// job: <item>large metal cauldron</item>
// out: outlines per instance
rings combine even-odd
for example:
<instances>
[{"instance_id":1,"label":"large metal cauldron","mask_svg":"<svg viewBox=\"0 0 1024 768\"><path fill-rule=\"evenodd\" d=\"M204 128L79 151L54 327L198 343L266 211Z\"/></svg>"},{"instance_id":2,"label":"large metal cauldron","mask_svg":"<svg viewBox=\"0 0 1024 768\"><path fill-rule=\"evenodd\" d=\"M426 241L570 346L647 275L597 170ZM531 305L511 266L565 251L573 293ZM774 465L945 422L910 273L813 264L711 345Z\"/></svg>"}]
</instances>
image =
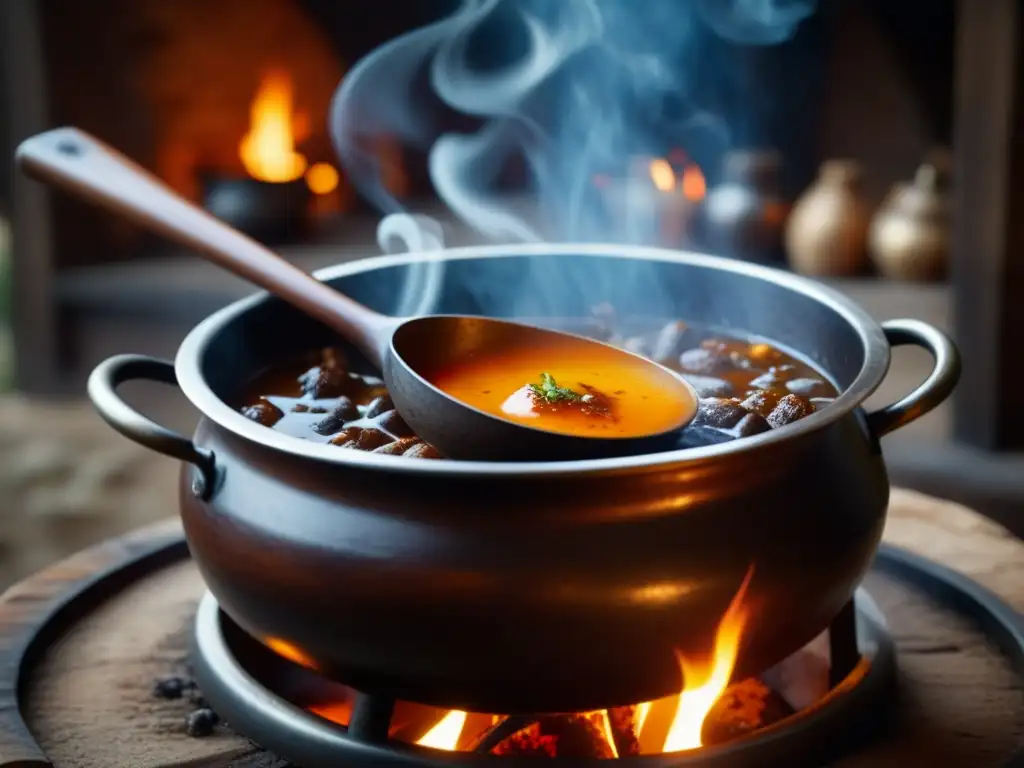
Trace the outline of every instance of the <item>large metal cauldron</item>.
<instances>
[{"instance_id":1,"label":"large metal cauldron","mask_svg":"<svg viewBox=\"0 0 1024 768\"><path fill-rule=\"evenodd\" d=\"M401 296L431 299L419 310L460 313L583 316L594 303L611 299L622 313L652 313L756 332L802 354L832 378L842 393L832 405L795 424L735 442L674 452L582 462L494 464L379 456L289 438L247 420L226 403L255 371L331 339L320 325L264 294L234 304L204 321L184 340L174 364L135 357L117 357L101 365L90 380L90 396L106 419L131 439L182 460L181 510L190 548L210 589L228 614L253 635L358 688L410 699L493 712L583 710L652 699L680 689L677 651L694 656L711 648L715 628L751 566L755 568L744 605L749 615L737 674L756 672L786 656L819 633L847 602L870 562L882 531L889 491L877 438L928 411L949 395L958 375L957 351L943 334L915 320L879 325L845 297L808 281L767 269L705 256L651 249L592 246L509 246L373 259L325 271L320 277L381 312L406 313ZM129 408L113 391L117 383L138 378L176 382L204 417L192 439L170 433ZM870 414L858 407L887 374L891 344L923 345L937 358L933 374L904 401ZM402 294L414 278L433 290Z\"/></svg>"}]
</instances>

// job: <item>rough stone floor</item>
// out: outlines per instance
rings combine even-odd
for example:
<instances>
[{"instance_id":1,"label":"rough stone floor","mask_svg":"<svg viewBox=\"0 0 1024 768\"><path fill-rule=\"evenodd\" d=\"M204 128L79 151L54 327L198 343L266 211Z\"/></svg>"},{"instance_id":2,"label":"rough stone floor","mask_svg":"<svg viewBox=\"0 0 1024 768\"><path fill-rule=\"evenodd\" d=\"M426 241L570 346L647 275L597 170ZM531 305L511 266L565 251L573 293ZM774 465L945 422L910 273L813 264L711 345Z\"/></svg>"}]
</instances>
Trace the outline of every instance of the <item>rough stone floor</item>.
<instances>
[{"instance_id":1,"label":"rough stone floor","mask_svg":"<svg viewBox=\"0 0 1024 768\"><path fill-rule=\"evenodd\" d=\"M104 424L85 399L66 403L34 402L16 393L0 395L0 590L16 580L101 539L176 513L177 464L131 443Z\"/></svg>"}]
</instances>

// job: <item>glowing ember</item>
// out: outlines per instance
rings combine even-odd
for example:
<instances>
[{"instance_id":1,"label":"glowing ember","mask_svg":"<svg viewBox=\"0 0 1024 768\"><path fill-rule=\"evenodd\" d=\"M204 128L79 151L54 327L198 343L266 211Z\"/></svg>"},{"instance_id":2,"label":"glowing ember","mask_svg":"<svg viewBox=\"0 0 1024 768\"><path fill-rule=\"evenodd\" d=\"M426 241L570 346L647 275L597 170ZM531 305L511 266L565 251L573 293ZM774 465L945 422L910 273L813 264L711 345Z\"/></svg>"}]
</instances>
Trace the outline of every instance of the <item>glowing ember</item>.
<instances>
[{"instance_id":1,"label":"glowing ember","mask_svg":"<svg viewBox=\"0 0 1024 768\"><path fill-rule=\"evenodd\" d=\"M352 705L350 701L344 700L339 700L309 705L307 710L329 721L343 726L347 726L351 720Z\"/></svg>"},{"instance_id":2,"label":"glowing ember","mask_svg":"<svg viewBox=\"0 0 1024 768\"><path fill-rule=\"evenodd\" d=\"M715 703L728 686L734 668L747 615L742 602L753 573L752 567L739 590L733 598L717 630L710 666L695 663L680 656L680 662L683 670L685 686L679 697L678 707L662 751L671 752L687 750L702 746L701 732L705 719Z\"/></svg>"},{"instance_id":3,"label":"glowing ember","mask_svg":"<svg viewBox=\"0 0 1024 768\"><path fill-rule=\"evenodd\" d=\"M443 750L451 751L455 750L467 718L467 712L454 710L449 712L417 742L418 745Z\"/></svg>"},{"instance_id":4,"label":"glowing ember","mask_svg":"<svg viewBox=\"0 0 1024 768\"><path fill-rule=\"evenodd\" d=\"M250 130L242 139L239 149L241 159L247 172L255 179L268 182L287 182L300 178L306 170L307 164L305 157L295 151L293 127L293 97L291 81L285 73L271 72L264 78L251 106L250 117Z\"/></svg>"},{"instance_id":5,"label":"glowing ember","mask_svg":"<svg viewBox=\"0 0 1024 768\"><path fill-rule=\"evenodd\" d=\"M706 183L705 178L699 167L693 164L689 164L683 171L681 184L683 196L687 199L693 202L699 202L704 199L706 192Z\"/></svg>"},{"instance_id":6,"label":"glowing ember","mask_svg":"<svg viewBox=\"0 0 1024 768\"><path fill-rule=\"evenodd\" d=\"M676 175L671 165L667 160L660 158L653 159L649 166L649 171L651 179L655 186L660 191L665 192L672 191L676 184Z\"/></svg>"},{"instance_id":7,"label":"glowing ember","mask_svg":"<svg viewBox=\"0 0 1024 768\"><path fill-rule=\"evenodd\" d=\"M326 163L316 163L309 168L305 176L307 184L313 193L319 195L324 195L328 194L338 187L339 179L339 175L337 170L332 166Z\"/></svg>"}]
</instances>

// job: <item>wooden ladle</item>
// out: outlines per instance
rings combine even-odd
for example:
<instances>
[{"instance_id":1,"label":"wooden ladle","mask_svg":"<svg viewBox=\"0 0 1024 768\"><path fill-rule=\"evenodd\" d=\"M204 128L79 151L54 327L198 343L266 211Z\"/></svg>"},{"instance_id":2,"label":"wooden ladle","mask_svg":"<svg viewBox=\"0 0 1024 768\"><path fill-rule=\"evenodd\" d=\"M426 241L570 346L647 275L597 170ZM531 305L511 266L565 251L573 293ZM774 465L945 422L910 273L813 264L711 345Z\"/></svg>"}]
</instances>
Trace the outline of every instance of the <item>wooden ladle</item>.
<instances>
[{"instance_id":1,"label":"wooden ladle","mask_svg":"<svg viewBox=\"0 0 1024 768\"><path fill-rule=\"evenodd\" d=\"M635 355L586 338L497 319L446 315L397 319L374 312L319 281L181 197L149 173L104 143L75 128L58 128L27 139L17 149L16 162L29 175L106 208L203 254L208 260L261 287L339 333L379 369L399 413L415 433L450 458L485 460L565 460L647 452L669 444L696 414L697 395L679 374ZM602 346L601 357L607 361L610 348L627 364L636 367L638 359L650 367L650 377L684 403L678 422L654 434L623 437L576 435L542 429L503 418L468 405L431 384L422 373L481 354L512 347L535 345Z\"/></svg>"}]
</instances>

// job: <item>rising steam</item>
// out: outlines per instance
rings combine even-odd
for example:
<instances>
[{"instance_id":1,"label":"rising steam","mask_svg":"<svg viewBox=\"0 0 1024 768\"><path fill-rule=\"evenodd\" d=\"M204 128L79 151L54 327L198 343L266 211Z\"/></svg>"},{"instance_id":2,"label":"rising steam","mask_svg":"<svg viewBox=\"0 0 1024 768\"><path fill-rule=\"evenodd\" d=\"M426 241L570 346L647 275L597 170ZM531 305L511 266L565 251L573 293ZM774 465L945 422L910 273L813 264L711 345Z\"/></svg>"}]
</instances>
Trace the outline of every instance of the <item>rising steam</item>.
<instances>
[{"instance_id":1,"label":"rising steam","mask_svg":"<svg viewBox=\"0 0 1024 768\"><path fill-rule=\"evenodd\" d=\"M681 146L701 164L713 165L730 146L730 106L719 99L703 104L709 80L726 77L708 61L708 44L717 38L744 45L770 45L785 42L814 10L816 0L465 0L451 16L381 46L354 67L336 93L331 113L331 132L339 156L355 188L386 214L401 214L402 206L385 191L372 149L374 137L387 134L428 153L430 179L440 197L463 222L495 241L540 241L546 237L573 240L621 240L624 233L612 231L592 181L596 174L618 173L631 155L662 154L670 146ZM542 229L518 216L494 190L500 171L511 159L519 159L528 170L534 198L545 215ZM408 249L440 244L437 230L413 235L417 219L389 223ZM454 113L476 120L476 129L461 133L443 132L444 115ZM653 302L661 289L653 275L641 279Z\"/></svg>"}]
</instances>

